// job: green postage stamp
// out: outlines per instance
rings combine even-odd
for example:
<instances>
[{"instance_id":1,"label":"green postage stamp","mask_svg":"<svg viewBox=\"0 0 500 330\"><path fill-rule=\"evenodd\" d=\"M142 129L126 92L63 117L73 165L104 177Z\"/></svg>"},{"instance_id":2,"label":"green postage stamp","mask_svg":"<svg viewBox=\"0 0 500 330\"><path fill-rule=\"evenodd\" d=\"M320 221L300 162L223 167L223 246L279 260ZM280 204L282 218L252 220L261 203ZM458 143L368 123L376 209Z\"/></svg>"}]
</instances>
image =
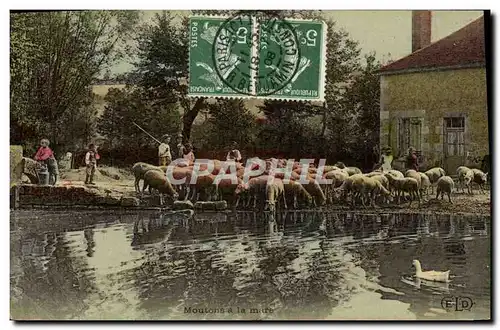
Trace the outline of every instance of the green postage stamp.
<instances>
[{"instance_id":1,"label":"green postage stamp","mask_svg":"<svg viewBox=\"0 0 500 330\"><path fill-rule=\"evenodd\" d=\"M222 97L300 100L324 101L324 92L326 57L326 28L323 21L311 20L287 19L267 14L241 13L232 17L210 16L194 16L190 18L189 95L193 97Z\"/></svg>"}]
</instances>

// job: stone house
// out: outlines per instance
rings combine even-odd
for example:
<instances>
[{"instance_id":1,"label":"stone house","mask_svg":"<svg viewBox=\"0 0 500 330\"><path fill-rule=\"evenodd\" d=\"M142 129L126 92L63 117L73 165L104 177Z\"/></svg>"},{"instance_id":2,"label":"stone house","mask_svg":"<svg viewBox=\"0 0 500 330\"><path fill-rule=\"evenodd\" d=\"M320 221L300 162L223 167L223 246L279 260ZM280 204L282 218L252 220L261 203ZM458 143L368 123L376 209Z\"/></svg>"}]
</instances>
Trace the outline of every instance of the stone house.
<instances>
[{"instance_id":1,"label":"stone house","mask_svg":"<svg viewBox=\"0 0 500 330\"><path fill-rule=\"evenodd\" d=\"M380 144L391 146L395 158L401 162L410 146L415 147L421 159L423 169L434 166L442 166L447 173L455 174L457 166L478 164L478 160L489 154L487 93L486 72L484 15L452 34L431 44L431 11L414 11L412 19L412 53L379 69L381 91L380 100Z\"/></svg>"}]
</instances>

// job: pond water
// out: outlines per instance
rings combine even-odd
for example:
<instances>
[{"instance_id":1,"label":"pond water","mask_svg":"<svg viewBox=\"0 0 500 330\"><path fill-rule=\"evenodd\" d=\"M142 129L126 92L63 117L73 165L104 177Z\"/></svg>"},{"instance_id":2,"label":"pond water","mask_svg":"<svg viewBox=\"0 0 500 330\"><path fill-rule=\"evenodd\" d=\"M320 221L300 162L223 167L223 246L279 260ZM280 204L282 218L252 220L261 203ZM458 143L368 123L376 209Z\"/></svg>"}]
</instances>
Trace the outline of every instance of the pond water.
<instances>
[{"instance_id":1,"label":"pond water","mask_svg":"<svg viewBox=\"0 0 500 330\"><path fill-rule=\"evenodd\" d=\"M122 211L118 212L34 211L23 210L11 212L11 314L14 319L292 319L370 320L443 319L490 319L490 217L476 216L405 214L375 215L348 213L298 212L283 213L273 216L248 212L189 214L168 214ZM450 270L451 283L422 282L414 278L413 258L421 261L423 269ZM470 300L473 308L461 310L462 303L467 308ZM444 309L443 299L450 302Z\"/></svg>"}]
</instances>

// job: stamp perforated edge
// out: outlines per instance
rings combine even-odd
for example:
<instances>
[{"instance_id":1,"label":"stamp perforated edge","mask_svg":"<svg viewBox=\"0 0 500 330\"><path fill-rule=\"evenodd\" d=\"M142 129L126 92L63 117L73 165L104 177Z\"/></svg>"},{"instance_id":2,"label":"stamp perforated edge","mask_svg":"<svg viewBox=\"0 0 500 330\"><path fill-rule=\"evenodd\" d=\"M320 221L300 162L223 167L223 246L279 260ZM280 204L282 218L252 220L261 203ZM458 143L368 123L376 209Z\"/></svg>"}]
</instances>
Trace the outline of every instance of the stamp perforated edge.
<instances>
[{"instance_id":1,"label":"stamp perforated edge","mask_svg":"<svg viewBox=\"0 0 500 330\"><path fill-rule=\"evenodd\" d=\"M230 94L219 94L219 95L200 93L189 93L189 87L191 67L191 61L190 59L191 51L188 51L188 75L187 80L188 86L187 84L188 90L187 97L194 100L196 99L203 98L226 99L236 99L234 100L243 99L252 99L257 97L252 95L238 94L234 95ZM211 14L193 14L188 16L189 20L198 18L199 19L217 19L226 20L234 16L231 15ZM253 22L258 34L259 29L258 28L258 22ZM189 30L189 35L191 32ZM254 83L251 81L252 85Z\"/></svg>"},{"instance_id":2,"label":"stamp perforated edge","mask_svg":"<svg viewBox=\"0 0 500 330\"><path fill-rule=\"evenodd\" d=\"M324 20L314 19L287 18L286 18L285 16L285 20L292 23L296 21L299 22L308 22L321 24L322 28L322 48L320 52L320 70L318 92L319 96L316 98L287 97L269 96L257 96L254 98L265 100L283 101L308 102L316 103L321 102L325 102L326 65L327 59L327 43L328 39L327 30L327 25Z\"/></svg>"},{"instance_id":3,"label":"stamp perforated edge","mask_svg":"<svg viewBox=\"0 0 500 330\"><path fill-rule=\"evenodd\" d=\"M254 99L278 101L297 102L310 102L312 103L325 102L326 65L327 59L327 25L324 20L318 19L312 19L290 18L285 17L284 19L289 22L308 22L317 23L322 25L322 46L320 62L321 62L320 77L319 94L318 98L283 97L245 95L243 94L233 95L224 95L222 94L218 95L199 93L188 93L187 96L192 99L204 98L227 99ZM189 20L198 18L200 19L209 18L226 20L233 16L230 15L209 14L194 14L189 16ZM188 90L189 92L189 87L191 64L190 56L192 52L188 51L188 76L187 80L188 84ZM258 33L259 29L257 20L254 25Z\"/></svg>"},{"instance_id":4,"label":"stamp perforated edge","mask_svg":"<svg viewBox=\"0 0 500 330\"><path fill-rule=\"evenodd\" d=\"M219 97L212 94L198 93L190 93L189 90L190 86L191 70L191 60L190 39L189 37L188 45L189 48L188 53L188 63L187 82L187 86L188 90L187 97L191 99L208 98L214 98ZM191 19L215 19L226 20L232 16L226 15L220 15L204 14L202 15L198 14L188 15L189 23L188 32L190 38L191 34ZM232 99L230 98L238 99L242 97L238 96L220 95L220 98L227 98Z\"/></svg>"}]
</instances>

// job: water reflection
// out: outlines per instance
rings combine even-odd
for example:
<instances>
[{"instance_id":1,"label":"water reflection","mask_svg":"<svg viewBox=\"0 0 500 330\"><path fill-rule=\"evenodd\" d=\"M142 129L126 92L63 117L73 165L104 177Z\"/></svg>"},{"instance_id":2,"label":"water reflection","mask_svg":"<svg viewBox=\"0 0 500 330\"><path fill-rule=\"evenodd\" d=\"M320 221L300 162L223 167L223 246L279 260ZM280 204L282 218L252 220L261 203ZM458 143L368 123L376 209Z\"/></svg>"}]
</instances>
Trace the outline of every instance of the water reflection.
<instances>
[{"instance_id":1,"label":"water reflection","mask_svg":"<svg viewBox=\"0 0 500 330\"><path fill-rule=\"evenodd\" d=\"M30 211L19 211L11 217L11 269L12 317L19 319L342 319L429 319L490 318L490 217L410 214L368 214L289 211L277 214L248 212L195 214L191 212L163 213L86 214L46 213L34 220ZM412 259L420 259L425 269L451 270L452 283L430 283L416 279L411 264ZM471 297L476 304L470 312L445 311L441 306L441 298L451 294Z\"/></svg>"}]
</instances>

